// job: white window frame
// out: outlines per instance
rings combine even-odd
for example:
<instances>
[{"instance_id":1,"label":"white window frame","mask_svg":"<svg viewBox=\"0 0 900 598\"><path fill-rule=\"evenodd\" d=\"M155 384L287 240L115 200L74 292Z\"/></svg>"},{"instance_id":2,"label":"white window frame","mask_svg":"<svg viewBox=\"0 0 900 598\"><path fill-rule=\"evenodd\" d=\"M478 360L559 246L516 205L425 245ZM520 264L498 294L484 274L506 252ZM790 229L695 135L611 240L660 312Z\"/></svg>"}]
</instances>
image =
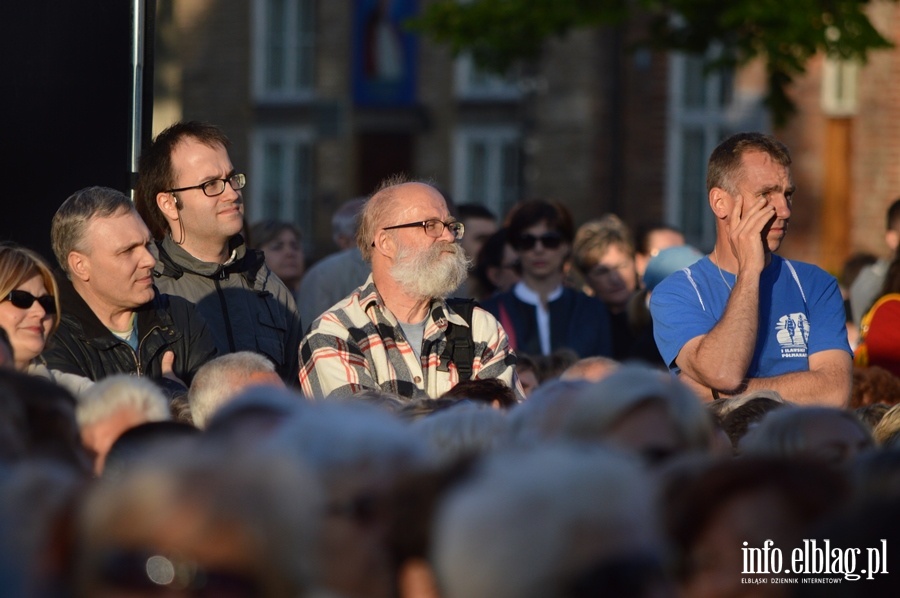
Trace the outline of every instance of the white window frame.
<instances>
[{"instance_id":1,"label":"white window frame","mask_svg":"<svg viewBox=\"0 0 900 598\"><path fill-rule=\"evenodd\" d=\"M270 29L267 19L268 7L271 2L280 0L253 0L252 11L252 86L254 97L257 101L268 102L299 102L312 100L314 95L316 42L315 35L316 0L284 0L286 17L279 25L285 41L285 59L282 67L283 87L277 89L269 87L266 81L267 71L267 46ZM298 36L292 25L296 23L301 10L301 4L308 11L314 23L308 36ZM297 81L300 60L308 60L312 75L308 82Z\"/></svg>"},{"instance_id":2,"label":"white window frame","mask_svg":"<svg viewBox=\"0 0 900 598\"><path fill-rule=\"evenodd\" d=\"M247 207L248 219L251 224L268 217L297 224L306 238L312 238L311 225L312 221L315 166L315 139L312 129L307 127L259 127L251 133L251 161L252 173L248 180L250 195ZM278 166L277 194L279 198L277 210L273 213L266 210L266 199L267 173L266 152L268 147L273 144L283 149L284 154L282 158L283 163ZM303 168L297 168L298 150L302 146L308 150L306 158L309 163ZM305 171L308 175L305 180L299 180Z\"/></svg>"},{"instance_id":3,"label":"white window frame","mask_svg":"<svg viewBox=\"0 0 900 598\"><path fill-rule=\"evenodd\" d=\"M499 101L516 101L521 99L523 95L522 88L518 80L511 76L504 76L487 72L477 67L471 55L467 53L458 57L455 62L455 87L457 99L464 100Z\"/></svg>"},{"instance_id":4,"label":"white window frame","mask_svg":"<svg viewBox=\"0 0 900 598\"><path fill-rule=\"evenodd\" d=\"M669 65L668 126L666 156L666 221L688 232L688 242L704 249L713 247L715 240L715 221L708 207L705 180L706 164L712 151L722 140L723 136L742 130L761 130L760 121L768 121L762 109L761 97L748 95L743 97L735 91L728 105L723 105L721 96L723 75L718 71L713 71L705 75L702 106L690 107L683 104L689 60L697 60L696 56L679 53L671 53ZM699 133L703 138L702 179L694 182L701 191L696 197L684 197L681 191L684 187L686 170L684 158L686 149L683 143L685 133L692 130ZM693 227L687 226L683 219L687 201L698 202L698 213L703 214L699 229L699 237L690 234Z\"/></svg>"},{"instance_id":5,"label":"white window frame","mask_svg":"<svg viewBox=\"0 0 900 598\"><path fill-rule=\"evenodd\" d=\"M457 128L454 136L453 159L453 200L458 203L477 203L483 205L501 217L519 197L521 191L522 153L523 133L518 125L488 125L484 126L466 125ZM472 142L481 142L487 146L485 192L474 197L470 190L473 174L469 170L468 150ZM505 199L503 177L503 148L510 143L517 147L516 187Z\"/></svg>"}]
</instances>

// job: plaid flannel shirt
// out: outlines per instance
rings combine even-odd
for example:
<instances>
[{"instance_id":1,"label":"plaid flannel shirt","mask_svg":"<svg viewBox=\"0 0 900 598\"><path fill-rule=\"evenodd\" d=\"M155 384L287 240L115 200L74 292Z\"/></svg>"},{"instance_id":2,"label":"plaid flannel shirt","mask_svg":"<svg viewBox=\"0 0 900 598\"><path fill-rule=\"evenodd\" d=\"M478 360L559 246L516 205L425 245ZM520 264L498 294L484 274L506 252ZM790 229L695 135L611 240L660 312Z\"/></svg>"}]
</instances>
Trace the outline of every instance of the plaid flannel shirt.
<instances>
[{"instance_id":1,"label":"plaid flannel shirt","mask_svg":"<svg viewBox=\"0 0 900 598\"><path fill-rule=\"evenodd\" d=\"M305 394L312 398L349 395L365 389L375 389L411 398L436 398L454 386L460 380L454 363L442 363L441 355L447 342L445 334L448 324L467 326L463 318L451 310L443 299L434 299L430 307L424 332L421 359L417 360L395 317L385 306L370 275L366 283L315 321L299 346L299 380ZM509 345L506 333L498 321L483 309L475 307L472 317L473 338L475 346L472 379L498 378L513 388L519 400L524 398L515 370L516 358Z\"/></svg>"}]
</instances>

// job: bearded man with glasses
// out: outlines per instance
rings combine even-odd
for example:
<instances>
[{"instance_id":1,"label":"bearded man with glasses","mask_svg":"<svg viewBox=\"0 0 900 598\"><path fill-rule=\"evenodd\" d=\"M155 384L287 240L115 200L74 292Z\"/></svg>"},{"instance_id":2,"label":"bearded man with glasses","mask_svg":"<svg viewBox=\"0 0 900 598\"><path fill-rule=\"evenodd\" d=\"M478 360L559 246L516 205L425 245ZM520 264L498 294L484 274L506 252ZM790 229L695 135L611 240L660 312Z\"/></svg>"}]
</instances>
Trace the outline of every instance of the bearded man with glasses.
<instances>
[{"instance_id":1,"label":"bearded man with glasses","mask_svg":"<svg viewBox=\"0 0 900 598\"><path fill-rule=\"evenodd\" d=\"M315 320L300 347L300 383L308 398L351 395L369 388L409 398L437 398L460 381L461 371L475 379L498 378L515 390L519 399L524 398L515 373L515 357L508 345L506 333L493 316L478 307L471 308L468 320L444 299L466 279L469 260L457 242L464 234L464 225L451 217L444 196L433 186L395 176L383 182L363 208L356 240L363 256L373 266L368 281ZM450 327L464 328L472 350L467 361L448 358L447 350Z\"/></svg>"},{"instance_id":2,"label":"bearded man with glasses","mask_svg":"<svg viewBox=\"0 0 900 598\"><path fill-rule=\"evenodd\" d=\"M228 155L229 140L219 128L209 124L191 121L176 123L158 135L140 157L138 182L135 192L135 205L155 238L160 258L153 272L155 282L162 292L183 297L194 303L213 333L219 354L250 351L264 355L273 362L280 377L289 384L297 385L297 349L302 333L300 318L292 293L281 280L266 267L263 252L247 248L242 236L244 209L242 190L246 184L246 176L236 171Z\"/></svg>"},{"instance_id":3,"label":"bearded man with glasses","mask_svg":"<svg viewBox=\"0 0 900 598\"><path fill-rule=\"evenodd\" d=\"M564 268L571 251L574 229L572 218L568 210L559 202L541 199L536 199L523 202L514 207L508 218L508 240L518 254L522 279L510 290L499 294L483 302L483 307L498 318L509 333L514 350L531 355L548 355L560 349L571 349L581 358L595 356L612 357L612 335L609 311L603 302L580 291L564 285Z\"/></svg>"}]
</instances>

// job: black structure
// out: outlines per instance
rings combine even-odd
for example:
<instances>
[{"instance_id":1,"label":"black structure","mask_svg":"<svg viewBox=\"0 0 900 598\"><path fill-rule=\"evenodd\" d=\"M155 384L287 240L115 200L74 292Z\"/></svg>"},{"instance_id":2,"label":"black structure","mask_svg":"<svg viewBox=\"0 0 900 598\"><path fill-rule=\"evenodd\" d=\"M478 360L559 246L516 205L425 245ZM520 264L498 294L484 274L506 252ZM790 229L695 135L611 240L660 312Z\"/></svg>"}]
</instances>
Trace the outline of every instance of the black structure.
<instances>
[{"instance_id":1,"label":"black structure","mask_svg":"<svg viewBox=\"0 0 900 598\"><path fill-rule=\"evenodd\" d=\"M11 240L35 249L53 261L49 239L50 221L60 203L74 191L89 185L104 185L128 192L131 186L133 130L138 131L143 145L149 138L152 116L152 61L155 0L138 1L80 0L71 3L57 0L30 0L4 4L3 33L0 37L0 71L3 75L0 85L0 143L2 147L4 174L0 241ZM143 53L145 67L142 74L144 114L138 127L133 126L133 71L132 58L135 35L132 29L134 4L144 8Z\"/></svg>"}]
</instances>

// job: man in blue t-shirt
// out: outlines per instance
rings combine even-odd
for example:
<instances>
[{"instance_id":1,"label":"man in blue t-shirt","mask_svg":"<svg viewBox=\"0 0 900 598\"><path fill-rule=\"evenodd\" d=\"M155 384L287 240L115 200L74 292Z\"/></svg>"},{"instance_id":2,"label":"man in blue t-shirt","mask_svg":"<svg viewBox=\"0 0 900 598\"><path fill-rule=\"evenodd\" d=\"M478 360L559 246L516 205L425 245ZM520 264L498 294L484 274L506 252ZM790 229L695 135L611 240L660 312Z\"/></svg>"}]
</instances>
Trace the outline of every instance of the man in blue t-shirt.
<instances>
[{"instance_id":1,"label":"man in blue t-shirt","mask_svg":"<svg viewBox=\"0 0 900 598\"><path fill-rule=\"evenodd\" d=\"M852 376L852 353L847 340L844 307L836 280L819 267L774 256L787 232L794 188L790 172L791 159L786 147L772 137L758 133L740 133L725 140L711 154L707 174L708 201L716 219L717 240L713 253L665 279L653 292L650 303L655 338L664 361L685 381L712 398L759 389L775 389L787 400L799 403L844 406L850 395Z\"/></svg>"}]
</instances>

